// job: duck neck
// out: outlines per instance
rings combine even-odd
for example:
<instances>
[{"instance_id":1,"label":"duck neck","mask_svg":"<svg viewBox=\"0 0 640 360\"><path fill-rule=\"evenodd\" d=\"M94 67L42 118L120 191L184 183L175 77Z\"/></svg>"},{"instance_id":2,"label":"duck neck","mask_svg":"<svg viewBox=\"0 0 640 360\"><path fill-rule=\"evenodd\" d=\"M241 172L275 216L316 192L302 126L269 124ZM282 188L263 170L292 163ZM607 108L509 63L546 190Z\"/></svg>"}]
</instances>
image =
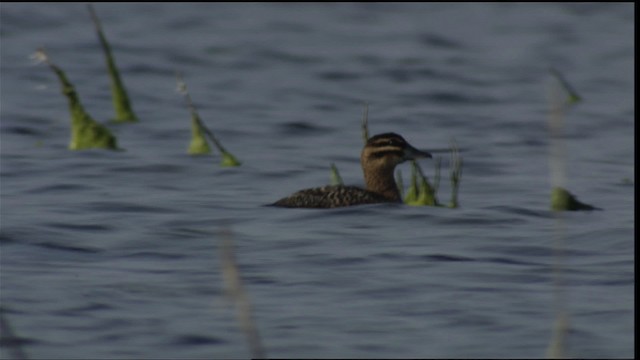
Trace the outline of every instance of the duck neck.
<instances>
[{"instance_id":1,"label":"duck neck","mask_svg":"<svg viewBox=\"0 0 640 360\"><path fill-rule=\"evenodd\" d=\"M366 187L366 190L377 193L392 201L400 202L401 200L395 180L393 176L394 168L375 169L375 170L363 168Z\"/></svg>"}]
</instances>

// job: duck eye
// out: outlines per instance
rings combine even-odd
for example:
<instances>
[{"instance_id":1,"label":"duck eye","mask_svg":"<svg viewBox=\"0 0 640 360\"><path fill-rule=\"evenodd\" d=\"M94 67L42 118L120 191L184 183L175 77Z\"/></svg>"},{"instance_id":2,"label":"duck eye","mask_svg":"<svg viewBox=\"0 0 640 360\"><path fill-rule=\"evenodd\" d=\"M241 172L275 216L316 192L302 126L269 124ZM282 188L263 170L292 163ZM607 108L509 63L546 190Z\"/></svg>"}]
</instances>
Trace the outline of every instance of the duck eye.
<instances>
[{"instance_id":1,"label":"duck eye","mask_svg":"<svg viewBox=\"0 0 640 360\"><path fill-rule=\"evenodd\" d=\"M390 139L387 141L387 145L392 146L398 147L402 147L403 143L403 142L397 139Z\"/></svg>"}]
</instances>

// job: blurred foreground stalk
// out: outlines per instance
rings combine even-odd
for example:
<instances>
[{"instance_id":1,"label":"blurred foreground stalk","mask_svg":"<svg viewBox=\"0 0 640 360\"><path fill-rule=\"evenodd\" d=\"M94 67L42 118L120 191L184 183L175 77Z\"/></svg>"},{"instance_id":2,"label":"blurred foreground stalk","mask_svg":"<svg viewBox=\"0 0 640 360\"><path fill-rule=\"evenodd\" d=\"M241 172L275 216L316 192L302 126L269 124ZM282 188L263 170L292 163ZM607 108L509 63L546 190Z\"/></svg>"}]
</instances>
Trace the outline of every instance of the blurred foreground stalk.
<instances>
[{"instance_id":1,"label":"blurred foreground stalk","mask_svg":"<svg viewBox=\"0 0 640 360\"><path fill-rule=\"evenodd\" d=\"M251 351L251 357L255 359L258 358L262 359L266 358L266 353L264 348L256 325L252 315L252 308L249 298L244 289L239 270L236 260L233 245L232 235L230 231L225 229L222 233L222 242L220 250L220 260L226 295L232 301L236 308L237 319L241 329L245 335Z\"/></svg>"}]
</instances>

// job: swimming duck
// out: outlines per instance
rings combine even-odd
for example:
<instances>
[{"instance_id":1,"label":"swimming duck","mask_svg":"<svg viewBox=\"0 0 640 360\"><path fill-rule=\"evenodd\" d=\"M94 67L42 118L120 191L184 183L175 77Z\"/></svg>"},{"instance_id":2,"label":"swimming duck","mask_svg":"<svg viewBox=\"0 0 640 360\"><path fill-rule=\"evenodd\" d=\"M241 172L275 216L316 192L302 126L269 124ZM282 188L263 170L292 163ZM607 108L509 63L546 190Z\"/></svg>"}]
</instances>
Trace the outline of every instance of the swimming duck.
<instances>
[{"instance_id":1,"label":"swimming duck","mask_svg":"<svg viewBox=\"0 0 640 360\"><path fill-rule=\"evenodd\" d=\"M407 160L412 160L420 158L432 158L431 154L417 149L412 146L402 137L395 133L382 133L369 138L361 153L361 163L365 179L366 189L353 186L334 185L301 190L272 204L274 206L296 208L330 208L386 202L397 203L402 202L394 177L395 166Z\"/></svg>"}]
</instances>

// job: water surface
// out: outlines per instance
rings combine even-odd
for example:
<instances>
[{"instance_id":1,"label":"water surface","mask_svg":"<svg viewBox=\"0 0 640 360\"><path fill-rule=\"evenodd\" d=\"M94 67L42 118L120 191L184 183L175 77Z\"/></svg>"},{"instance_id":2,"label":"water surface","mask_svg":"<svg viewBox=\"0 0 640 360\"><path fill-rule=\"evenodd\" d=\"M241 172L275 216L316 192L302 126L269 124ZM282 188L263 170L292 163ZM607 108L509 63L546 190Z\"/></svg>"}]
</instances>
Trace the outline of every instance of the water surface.
<instances>
[{"instance_id":1,"label":"water surface","mask_svg":"<svg viewBox=\"0 0 640 360\"><path fill-rule=\"evenodd\" d=\"M1 294L3 313L21 338L25 352L32 358L247 358L250 354L222 288L218 253L222 229L231 229L242 275L268 355L281 358L410 357L534 358L544 356L554 322L554 249L557 222L549 209L547 110L548 69L551 65L564 73L585 100L567 114L568 188L584 201L605 210L564 214L564 280L570 323L567 352L575 358L622 358L634 355L634 84L633 4L95 4L141 123L112 126L125 152L69 151L68 107L51 70L31 63L27 57L42 45L75 85L86 108L99 121L113 117L104 60L85 6L78 4L1 4ZM360 121L364 102L368 102L371 133L395 131L420 149L446 149L453 137L463 150L464 166L459 209L379 205L330 210L281 209L262 206L300 189L329 183L329 164L335 162L347 184L362 184ZM188 157L189 115L175 87L175 71L181 71L203 119L244 166L220 169L218 156ZM440 200L448 202L448 154L436 153L444 158ZM3 341L2 357L9 357L13 342ZM434 176L433 161L421 162L428 176ZM409 166L399 167L408 180Z\"/></svg>"}]
</instances>

